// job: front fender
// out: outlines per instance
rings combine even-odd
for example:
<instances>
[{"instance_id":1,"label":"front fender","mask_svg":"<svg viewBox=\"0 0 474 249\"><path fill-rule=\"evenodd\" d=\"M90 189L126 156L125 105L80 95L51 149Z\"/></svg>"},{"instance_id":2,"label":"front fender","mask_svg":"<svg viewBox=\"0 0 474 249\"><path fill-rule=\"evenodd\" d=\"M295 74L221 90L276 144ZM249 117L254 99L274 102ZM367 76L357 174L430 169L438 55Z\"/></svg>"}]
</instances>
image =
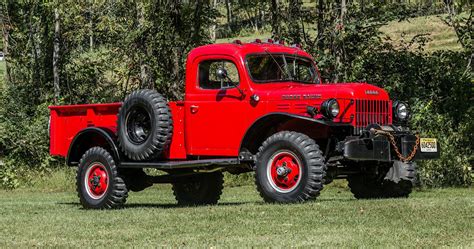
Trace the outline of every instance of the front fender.
<instances>
[{"instance_id":1,"label":"front fender","mask_svg":"<svg viewBox=\"0 0 474 249\"><path fill-rule=\"evenodd\" d=\"M257 119L247 130L242 140L240 147L240 152L247 150L255 154L258 148L263 142L270 134L274 128L276 128L281 124L289 123L289 121L294 121L300 123L307 128L310 127L316 129L325 127L345 129L349 132L351 128L351 124L343 123L337 123L327 120L316 119L304 116L288 113L277 112L273 113L270 113ZM304 132L297 129L293 131Z\"/></svg>"}]
</instances>

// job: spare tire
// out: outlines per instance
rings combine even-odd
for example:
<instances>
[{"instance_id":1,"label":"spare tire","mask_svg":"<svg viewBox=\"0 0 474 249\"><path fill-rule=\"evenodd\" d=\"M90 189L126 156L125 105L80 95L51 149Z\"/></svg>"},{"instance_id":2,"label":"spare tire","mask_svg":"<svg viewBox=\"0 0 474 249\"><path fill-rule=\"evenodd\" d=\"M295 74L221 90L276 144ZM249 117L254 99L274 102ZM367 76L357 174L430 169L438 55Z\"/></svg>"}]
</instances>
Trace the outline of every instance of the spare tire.
<instances>
[{"instance_id":1,"label":"spare tire","mask_svg":"<svg viewBox=\"0 0 474 249\"><path fill-rule=\"evenodd\" d=\"M162 154L168 147L171 141L173 125L172 122L171 111L165 98L154 90L145 89L132 92L132 93L126 97L118 113L117 128L117 133L119 145L124 154L129 158L133 160L147 160L156 158Z\"/></svg>"}]
</instances>

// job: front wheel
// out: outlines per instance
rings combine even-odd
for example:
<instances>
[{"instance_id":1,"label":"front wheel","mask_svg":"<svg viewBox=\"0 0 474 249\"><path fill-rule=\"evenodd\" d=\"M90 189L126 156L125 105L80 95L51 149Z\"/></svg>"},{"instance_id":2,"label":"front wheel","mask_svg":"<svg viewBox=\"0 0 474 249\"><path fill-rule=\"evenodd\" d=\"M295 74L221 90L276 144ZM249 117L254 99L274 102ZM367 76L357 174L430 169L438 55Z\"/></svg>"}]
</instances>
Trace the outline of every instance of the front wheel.
<instances>
[{"instance_id":1,"label":"front wheel","mask_svg":"<svg viewBox=\"0 0 474 249\"><path fill-rule=\"evenodd\" d=\"M272 202L285 203L300 202L316 198L319 194L323 187L323 179L325 172L325 167L324 158L318 146L314 140L303 134L295 132L286 131L282 131L271 136L262 144L257 155L256 171L255 178L257 189L265 202Z\"/></svg>"},{"instance_id":2,"label":"front wheel","mask_svg":"<svg viewBox=\"0 0 474 249\"><path fill-rule=\"evenodd\" d=\"M349 187L355 198L360 199L392 198L408 197L412 191L415 172L416 164L412 163L404 163L396 162L391 165L387 165L380 173L374 175L365 173L361 173L349 176L348 179Z\"/></svg>"},{"instance_id":3,"label":"front wheel","mask_svg":"<svg viewBox=\"0 0 474 249\"><path fill-rule=\"evenodd\" d=\"M84 208L99 209L109 209L122 207L128 196L128 192L125 184L123 180L119 175L114 160L108 151L100 147L93 147L85 152L81 159L77 170L76 185L79 198L81 203Z\"/></svg>"}]
</instances>

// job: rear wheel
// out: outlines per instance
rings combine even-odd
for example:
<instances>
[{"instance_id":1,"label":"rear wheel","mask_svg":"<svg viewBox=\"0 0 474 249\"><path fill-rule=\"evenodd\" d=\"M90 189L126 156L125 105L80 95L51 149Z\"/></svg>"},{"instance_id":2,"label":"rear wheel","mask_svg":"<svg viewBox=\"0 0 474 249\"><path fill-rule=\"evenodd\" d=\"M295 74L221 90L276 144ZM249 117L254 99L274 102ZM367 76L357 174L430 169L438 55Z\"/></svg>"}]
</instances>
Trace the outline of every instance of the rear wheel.
<instances>
[{"instance_id":1,"label":"rear wheel","mask_svg":"<svg viewBox=\"0 0 474 249\"><path fill-rule=\"evenodd\" d=\"M187 179L183 179L179 182L173 183L173 193L179 205L191 206L198 205L206 205L217 204L220 197L222 193L223 187L224 178L222 172L214 172L212 173L207 173L199 175L192 176Z\"/></svg>"},{"instance_id":2,"label":"rear wheel","mask_svg":"<svg viewBox=\"0 0 474 249\"><path fill-rule=\"evenodd\" d=\"M127 189L134 192L138 192L143 190L153 185L153 182L150 176L147 175L143 170L144 169L131 169L127 168L123 169L123 167L120 171L121 176L122 175L127 187Z\"/></svg>"},{"instance_id":3,"label":"rear wheel","mask_svg":"<svg viewBox=\"0 0 474 249\"><path fill-rule=\"evenodd\" d=\"M314 140L303 134L295 132L283 131L270 136L262 145L257 155L257 166L255 178L257 189L262 197L266 202L277 202L284 203L299 202L313 199L318 196L323 187L323 180L325 169L324 158L318 146Z\"/></svg>"},{"instance_id":4,"label":"rear wheel","mask_svg":"<svg viewBox=\"0 0 474 249\"><path fill-rule=\"evenodd\" d=\"M128 196L128 192L125 184L123 180L119 175L114 161L109 152L100 147L93 147L85 152L81 159L77 170L76 185L79 198L81 203L84 208L101 209L120 208L125 203Z\"/></svg>"}]
</instances>

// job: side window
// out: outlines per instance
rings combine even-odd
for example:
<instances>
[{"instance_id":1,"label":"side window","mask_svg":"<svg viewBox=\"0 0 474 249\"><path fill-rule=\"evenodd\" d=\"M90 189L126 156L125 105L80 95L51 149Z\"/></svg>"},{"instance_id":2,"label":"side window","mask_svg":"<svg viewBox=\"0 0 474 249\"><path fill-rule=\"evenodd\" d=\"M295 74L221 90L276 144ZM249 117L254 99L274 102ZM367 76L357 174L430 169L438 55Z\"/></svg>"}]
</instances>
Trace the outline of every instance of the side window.
<instances>
[{"instance_id":1,"label":"side window","mask_svg":"<svg viewBox=\"0 0 474 249\"><path fill-rule=\"evenodd\" d=\"M205 89L213 89L230 88L235 86L233 85L239 85L239 76L238 71L236 66L233 62L225 60L208 60L200 62L198 75L199 83L200 88ZM223 68L227 71L228 79L221 80L217 77L216 73L219 68Z\"/></svg>"}]
</instances>

